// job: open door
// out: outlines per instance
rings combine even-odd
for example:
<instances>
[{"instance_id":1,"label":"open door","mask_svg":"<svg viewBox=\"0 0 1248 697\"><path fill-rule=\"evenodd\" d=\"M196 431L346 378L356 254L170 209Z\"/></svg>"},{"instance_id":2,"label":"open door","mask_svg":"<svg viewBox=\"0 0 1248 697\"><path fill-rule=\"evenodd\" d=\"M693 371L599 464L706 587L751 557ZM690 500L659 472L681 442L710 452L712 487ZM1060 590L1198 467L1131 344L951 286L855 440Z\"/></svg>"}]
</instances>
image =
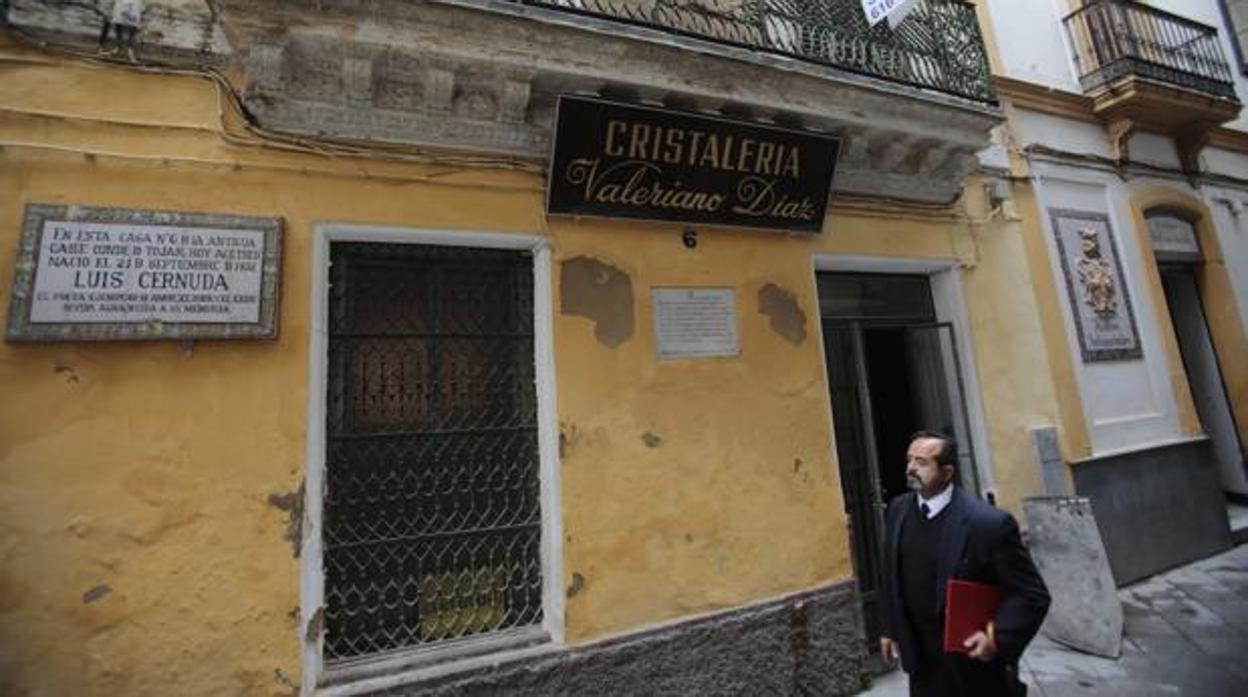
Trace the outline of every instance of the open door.
<instances>
[{"instance_id":1,"label":"open door","mask_svg":"<svg viewBox=\"0 0 1248 697\"><path fill-rule=\"evenodd\" d=\"M959 474L962 486L977 496L980 492L962 378L952 326L948 323L845 321L825 317L822 325L841 484L849 521L854 569L863 610L865 636L869 653L877 652L880 629L880 570L885 511L888 501L905 491L905 454L911 435L918 430L939 431L955 437L959 444Z\"/></svg>"}]
</instances>

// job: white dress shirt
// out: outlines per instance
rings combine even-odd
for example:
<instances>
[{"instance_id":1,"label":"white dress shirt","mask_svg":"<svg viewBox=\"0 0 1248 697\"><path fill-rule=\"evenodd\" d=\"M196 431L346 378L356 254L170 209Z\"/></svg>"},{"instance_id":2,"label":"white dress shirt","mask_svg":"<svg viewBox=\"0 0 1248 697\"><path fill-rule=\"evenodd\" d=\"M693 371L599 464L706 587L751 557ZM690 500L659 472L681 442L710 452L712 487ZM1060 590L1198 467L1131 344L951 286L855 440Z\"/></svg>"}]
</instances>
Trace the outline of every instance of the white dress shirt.
<instances>
[{"instance_id":1,"label":"white dress shirt","mask_svg":"<svg viewBox=\"0 0 1248 697\"><path fill-rule=\"evenodd\" d=\"M925 503L927 507L926 519L932 519L942 511L951 501L953 490L953 485L951 481L941 492L929 499L924 499L920 493L916 498L921 511Z\"/></svg>"}]
</instances>

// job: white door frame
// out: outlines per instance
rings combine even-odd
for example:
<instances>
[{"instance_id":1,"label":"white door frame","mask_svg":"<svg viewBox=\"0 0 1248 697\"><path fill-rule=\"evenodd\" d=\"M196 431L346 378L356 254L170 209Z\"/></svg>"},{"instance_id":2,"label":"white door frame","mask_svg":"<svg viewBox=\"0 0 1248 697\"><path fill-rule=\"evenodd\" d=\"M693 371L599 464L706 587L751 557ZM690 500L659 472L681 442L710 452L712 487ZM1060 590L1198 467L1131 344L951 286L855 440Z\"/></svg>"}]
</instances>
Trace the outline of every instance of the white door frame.
<instances>
[{"instance_id":1,"label":"white door frame","mask_svg":"<svg viewBox=\"0 0 1248 697\"><path fill-rule=\"evenodd\" d=\"M966 409L976 461L976 469L982 493L995 492L991 450L976 365L974 346L959 269L961 263L955 259L934 259L845 255L817 253L812 256L811 282L814 288L814 297L818 299L817 272L844 272L910 274L921 274L929 277L937 321L951 323L956 340L966 402ZM821 355L824 349L822 330L819 335ZM828 380L825 361L823 366L825 385ZM830 401L828 405L829 421L832 417Z\"/></svg>"},{"instance_id":2,"label":"white door frame","mask_svg":"<svg viewBox=\"0 0 1248 697\"><path fill-rule=\"evenodd\" d=\"M550 244L545 237L491 232L373 226L329 222L314 224L310 293L311 325L309 334L305 497L300 562L300 620L298 632L302 649L301 694L312 695L324 674L322 621L313 621L323 610L324 594L322 526L325 453L325 434L330 246L331 242L355 242L417 244L532 251L534 284L534 321L540 491L542 518L543 628L548 640L547 647L564 643L563 559L554 356ZM487 636L481 641L465 641L436 654L440 661L432 668L405 672L403 666L412 664L409 656L395 656L394 673L358 686L381 690L389 684L411 679L414 672L442 672L446 663L460 659L478 661ZM501 654L491 653L484 660L497 660ZM310 622L315 635L308 639Z\"/></svg>"}]
</instances>

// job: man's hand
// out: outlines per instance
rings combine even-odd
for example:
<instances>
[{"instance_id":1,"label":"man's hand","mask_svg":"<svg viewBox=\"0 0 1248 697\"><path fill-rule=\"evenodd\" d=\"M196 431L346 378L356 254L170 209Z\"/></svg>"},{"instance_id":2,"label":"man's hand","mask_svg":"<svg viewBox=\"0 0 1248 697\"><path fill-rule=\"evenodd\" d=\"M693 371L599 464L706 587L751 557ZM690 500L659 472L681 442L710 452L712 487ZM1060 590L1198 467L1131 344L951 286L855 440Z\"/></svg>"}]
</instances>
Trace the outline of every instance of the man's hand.
<instances>
[{"instance_id":1,"label":"man's hand","mask_svg":"<svg viewBox=\"0 0 1248 697\"><path fill-rule=\"evenodd\" d=\"M886 664L893 664L897 663L900 657L898 643L890 637L880 636L880 652Z\"/></svg>"},{"instance_id":2,"label":"man's hand","mask_svg":"<svg viewBox=\"0 0 1248 697\"><path fill-rule=\"evenodd\" d=\"M967 639L964 643L964 647L969 649L968 657L983 662L989 662L994 658L997 652L997 647L994 638L982 631L978 631Z\"/></svg>"}]
</instances>

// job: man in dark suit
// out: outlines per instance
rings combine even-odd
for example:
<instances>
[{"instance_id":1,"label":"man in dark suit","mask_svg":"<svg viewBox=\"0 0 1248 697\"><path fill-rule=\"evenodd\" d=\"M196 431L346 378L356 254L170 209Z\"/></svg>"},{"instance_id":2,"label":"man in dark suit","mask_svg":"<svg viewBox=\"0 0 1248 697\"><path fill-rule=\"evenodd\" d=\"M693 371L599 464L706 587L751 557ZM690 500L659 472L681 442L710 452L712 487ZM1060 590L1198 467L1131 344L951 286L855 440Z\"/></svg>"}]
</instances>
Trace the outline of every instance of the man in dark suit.
<instances>
[{"instance_id":1,"label":"man in dark suit","mask_svg":"<svg viewBox=\"0 0 1248 697\"><path fill-rule=\"evenodd\" d=\"M911 697L988 697L1022 694L1027 690L1017 678L1017 662L1045 616L1051 598L1022 542L1014 518L956 487L957 444L950 436L922 431L913 437L907 453L907 483L912 492L894 498L888 506L883 566L881 653L887 662L898 660L909 675ZM942 646L946 581L955 578L1000 586L1003 597L994 622L966 640L967 654L943 653Z\"/></svg>"}]
</instances>

